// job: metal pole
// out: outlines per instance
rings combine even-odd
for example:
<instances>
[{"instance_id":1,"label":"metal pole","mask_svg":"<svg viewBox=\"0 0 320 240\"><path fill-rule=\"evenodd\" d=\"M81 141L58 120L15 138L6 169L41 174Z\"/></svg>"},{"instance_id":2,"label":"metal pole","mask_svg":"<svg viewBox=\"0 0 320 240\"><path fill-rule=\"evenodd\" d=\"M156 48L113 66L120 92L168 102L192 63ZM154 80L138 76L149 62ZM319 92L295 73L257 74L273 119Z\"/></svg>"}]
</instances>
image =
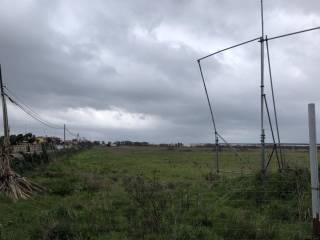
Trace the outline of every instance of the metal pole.
<instances>
[{"instance_id":1,"label":"metal pole","mask_svg":"<svg viewBox=\"0 0 320 240\"><path fill-rule=\"evenodd\" d=\"M261 5L261 23L262 35L260 40L261 48L261 94L261 170L262 174L265 174L265 140L264 121L264 25L263 6L263 0L260 1Z\"/></svg>"},{"instance_id":2,"label":"metal pole","mask_svg":"<svg viewBox=\"0 0 320 240\"><path fill-rule=\"evenodd\" d=\"M270 84L272 96L273 108L275 121L277 134L278 143L277 145L279 150L280 156L281 168L282 170L285 166L285 164L283 156L282 149L281 145L279 128L277 112L276 107L275 97L273 84L273 80L271 68L270 50L269 49L268 38L266 35L266 43L267 55L269 72Z\"/></svg>"},{"instance_id":3,"label":"metal pole","mask_svg":"<svg viewBox=\"0 0 320 240\"><path fill-rule=\"evenodd\" d=\"M273 142L274 143L272 152L266 165L265 169L267 170L269 164L272 158L272 156L274 152L275 151L278 164L278 168L281 169L282 169L281 164L279 160L278 149L277 150L277 145L275 141L275 138L272 123L270 115L269 108L267 102L266 95L264 95L264 97L265 107L269 123L271 134Z\"/></svg>"},{"instance_id":4,"label":"metal pole","mask_svg":"<svg viewBox=\"0 0 320 240\"><path fill-rule=\"evenodd\" d=\"M312 28L299 31L291 33L281 35L269 38L268 40L272 40L281 38L290 36L303 33L316 30L320 30L320 26Z\"/></svg>"},{"instance_id":5,"label":"metal pole","mask_svg":"<svg viewBox=\"0 0 320 240\"><path fill-rule=\"evenodd\" d=\"M256 41L260 39L260 37L259 37L252 39L238 44L222 49L210 54L205 56L198 59L197 61L201 61L207 58L223 52L237 47L250 43Z\"/></svg>"},{"instance_id":6,"label":"metal pole","mask_svg":"<svg viewBox=\"0 0 320 240\"><path fill-rule=\"evenodd\" d=\"M219 173L219 155L218 151L219 147L218 136L219 136L217 130L216 125L212 108L209 96L206 85L205 80L202 69L200 60L197 60L201 76L205 92L209 108L211 116L211 118L214 130L215 142L216 159L217 173ZM214 168L213 166L212 169L212 174L213 172Z\"/></svg>"},{"instance_id":7,"label":"metal pole","mask_svg":"<svg viewBox=\"0 0 320 240\"><path fill-rule=\"evenodd\" d=\"M216 133L215 135L215 140L216 150L215 148L216 154L216 173L219 174L219 139Z\"/></svg>"},{"instance_id":8,"label":"metal pole","mask_svg":"<svg viewBox=\"0 0 320 240\"><path fill-rule=\"evenodd\" d=\"M64 124L64 142L63 147L65 148L66 134L66 124Z\"/></svg>"},{"instance_id":9,"label":"metal pole","mask_svg":"<svg viewBox=\"0 0 320 240\"><path fill-rule=\"evenodd\" d=\"M311 182L312 204L313 226L313 233L318 236L320 235L320 231L319 210L320 205L319 198L319 192L318 169L317 152L316 129L316 123L315 108L315 104L311 103L312 104L308 104L309 127L309 145L310 143L309 150L310 167L311 177Z\"/></svg>"}]
</instances>

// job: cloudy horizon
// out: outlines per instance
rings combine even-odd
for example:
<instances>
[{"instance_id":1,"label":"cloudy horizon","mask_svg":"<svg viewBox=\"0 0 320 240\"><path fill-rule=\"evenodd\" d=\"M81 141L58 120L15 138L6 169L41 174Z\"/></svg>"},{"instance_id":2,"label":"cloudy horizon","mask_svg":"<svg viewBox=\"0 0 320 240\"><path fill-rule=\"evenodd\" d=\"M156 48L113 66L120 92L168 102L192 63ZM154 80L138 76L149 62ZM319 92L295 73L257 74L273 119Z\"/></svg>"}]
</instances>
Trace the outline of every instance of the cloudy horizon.
<instances>
[{"instance_id":1,"label":"cloudy horizon","mask_svg":"<svg viewBox=\"0 0 320 240\"><path fill-rule=\"evenodd\" d=\"M86 138L106 141L127 140L136 141L197 143L214 141L210 116L196 60L214 51L257 37L261 34L259 0L233 1L204 0L154 1L141 0L135 1L96 0L90 1L80 0L35 1L0 0L1 15L0 20L0 62L5 85L24 103L30 106L46 120L58 125L66 124L70 130ZM229 142L243 142L252 143L260 141L260 46L257 41L205 60L202 64L219 131ZM307 119L307 104L313 101L320 112L319 51L320 31L315 31L270 42L270 49L281 136L283 142L306 142L308 138ZM320 26L320 2L316 0L305 2L294 0L265 0L265 32L269 37L314 27ZM10 128L12 133L32 132L38 135L49 135L62 136L63 132L41 125L8 101ZM266 70L266 93L270 104L271 96L268 74ZM267 141L270 141L270 131L266 120Z\"/></svg>"}]
</instances>

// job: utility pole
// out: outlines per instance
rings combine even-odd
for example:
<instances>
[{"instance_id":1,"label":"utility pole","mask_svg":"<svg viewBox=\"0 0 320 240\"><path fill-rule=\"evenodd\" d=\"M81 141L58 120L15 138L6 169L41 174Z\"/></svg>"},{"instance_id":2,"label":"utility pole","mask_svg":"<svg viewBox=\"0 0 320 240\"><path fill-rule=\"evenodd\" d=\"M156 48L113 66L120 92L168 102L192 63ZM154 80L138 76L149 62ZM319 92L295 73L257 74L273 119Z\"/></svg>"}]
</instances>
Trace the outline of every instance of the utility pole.
<instances>
[{"instance_id":1,"label":"utility pole","mask_svg":"<svg viewBox=\"0 0 320 240\"><path fill-rule=\"evenodd\" d=\"M22 177L13 171L10 166L10 158L11 160L10 151L10 140L9 129L7 108L6 101L6 95L4 91L4 87L2 79L1 68L0 64L0 85L2 104L3 115L4 137L4 142L1 147L0 158L0 180L1 184L0 191L5 194L10 198L15 201L19 199L25 199L30 198L33 192L40 192L45 190L44 188L36 184L30 182L25 178Z\"/></svg>"},{"instance_id":2,"label":"utility pole","mask_svg":"<svg viewBox=\"0 0 320 240\"><path fill-rule=\"evenodd\" d=\"M1 67L1 63L0 65L0 85L1 91L2 103L3 115L4 133L4 144L5 144L7 148L9 144L9 132L8 119L7 108L5 95L4 91L4 87L2 78Z\"/></svg>"},{"instance_id":3,"label":"utility pole","mask_svg":"<svg viewBox=\"0 0 320 240\"><path fill-rule=\"evenodd\" d=\"M263 0L260 1L261 7L261 24L262 34L260 39L261 51L261 99L261 171L263 175L264 175L266 171L265 156L265 139L264 120L264 103L265 99L264 86L264 19Z\"/></svg>"},{"instance_id":4,"label":"utility pole","mask_svg":"<svg viewBox=\"0 0 320 240\"><path fill-rule=\"evenodd\" d=\"M4 91L4 87L2 77L1 68L1 64L0 66L0 86L1 90L2 106L3 113L4 139L3 145L1 151L0 161L1 177L5 178L11 175L12 173L11 169L10 168L10 138L9 131L8 118L6 100Z\"/></svg>"},{"instance_id":5,"label":"utility pole","mask_svg":"<svg viewBox=\"0 0 320 240\"><path fill-rule=\"evenodd\" d=\"M320 232L319 209L320 208L319 189L318 170L317 151L316 128L315 103L314 105L313 103L308 105L309 130L309 156L310 162L311 182L312 204L313 226L313 231L314 235L318 237L319 240Z\"/></svg>"}]
</instances>

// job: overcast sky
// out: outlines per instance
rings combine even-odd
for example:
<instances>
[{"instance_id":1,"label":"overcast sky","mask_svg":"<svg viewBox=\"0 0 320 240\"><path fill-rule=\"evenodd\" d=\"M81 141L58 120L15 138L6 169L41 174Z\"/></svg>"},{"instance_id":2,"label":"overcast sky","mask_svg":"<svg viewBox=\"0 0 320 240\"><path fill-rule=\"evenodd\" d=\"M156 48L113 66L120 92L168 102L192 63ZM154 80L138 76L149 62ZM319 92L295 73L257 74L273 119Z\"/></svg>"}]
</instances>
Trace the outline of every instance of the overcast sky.
<instances>
[{"instance_id":1,"label":"overcast sky","mask_svg":"<svg viewBox=\"0 0 320 240\"><path fill-rule=\"evenodd\" d=\"M260 23L259 0L164 0L160 1L140 0L37 0L0 0L0 61L5 84L20 100L29 105L46 120L59 125L66 123L69 129L91 139L108 140L131 140L156 142L182 142L187 143L212 142L213 134L208 108L196 60L209 53L261 35ZM259 125L260 88L259 43L255 42L203 61L203 66L219 132L230 142L258 142L260 138ZM307 103L315 102L320 117L320 30L270 42L270 49L281 136L284 142L307 142ZM320 25L320 0L266 0L265 5L265 30L269 37ZM38 135L62 135L62 131L50 129L36 122L9 102L9 118L11 131L15 133L32 131ZM267 80L267 98L271 100L269 85ZM266 125L267 136L270 136L268 125Z\"/></svg>"}]
</instances>

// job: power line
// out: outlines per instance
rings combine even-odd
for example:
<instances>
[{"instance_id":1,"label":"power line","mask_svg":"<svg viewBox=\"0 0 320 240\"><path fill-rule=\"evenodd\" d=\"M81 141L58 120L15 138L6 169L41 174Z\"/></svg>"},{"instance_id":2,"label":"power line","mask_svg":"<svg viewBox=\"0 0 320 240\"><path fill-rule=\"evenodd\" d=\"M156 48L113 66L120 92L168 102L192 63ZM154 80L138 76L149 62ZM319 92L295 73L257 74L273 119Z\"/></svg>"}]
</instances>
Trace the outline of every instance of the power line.
<instances>
[{"instance_id":1,"label":"power line","mask_svg":"<svg viewBox=\"0 0 320 240\"><path fill-rule=\"evenodd\" d=\"M65 128L63 127L61 127L55 124L43 119L40 114L39 114L35 111L28 105L24 103L22 103L22 100L17 97L16 96L13 92L6 87L3 87L11 94L5 93L5 94L11 102L28 115L37 121L46 126L50 128L55 129L61 130ZM72 136L78 138L78 134L74 133L67 128L65 130Z\"/></svg>"},{"instance_id":2,"label":"power line","mask_svg":"<svg viewBox=\"0 0 320 240\"><path fill-rule=\"evenodd\" d=\"M72 132L67 128L66 127L66 131L71 135L74 137L78 138L78 134Z\"/></svg>"},{"instance_id":3,"label":"power line","mask_svg":"<svg viewBox=\"0 0 320 240\"><path fill-rule=\"evenodd\" d=\"M12 103L13 103L30 116L38 121L40 121L49 127L57 129L62 129L61 127L55 124L43 119L40 114L39 114L35 111L28 105L22 102L22 100L17 97L13 93L13 92L6 87L4 88L11 94L5 93L5 94L9 99Z\"/></svg>"},{"instance_id":4,"label":"power line","mask_svg":"<svg viewBox=\"0 0 320 240\"><path fill-rule=\"evenodd\" d=\"M9 96L6 92L5 94L11 102L28 115L32 118L46 126L53 129L59 129L61 130L62 128L48 122L47 121L40 118L35 114L29 110L21 104L15 100L12 96Z\"/></svg>"},{"instance_id":5,"label":"power line","mask_svg":"<svg viewBox=\"0 0 320 240\"><path fill-rule=\"evenodd\" d=\"M11 96L9 94L5 93L5 94L12 103L14 104L20 109L32 118L44 125L50 128L55 129L61 130L64 129L64 128L54 124L42 119L39 114L32 110L31 107L26 108L25 104L20 103L15 99ZM79 136L78 134L74 133L67 128L65 128L65 130L72 136L78 138Z\"/></svg>"},{"instance_id":6,"label":"power line","mask_svg":"<svg viewBox=\"0 0 320 240\"><path fill-rule=\"evenodd\" d=\"M35 115L39 118L41 118L41 115L34 111L28 104L22 102L25 102L22 100L13 93L8 87L4 86L4 87L10 94L11 98L17 99L16 100L16 102L20 102L20 104L24 106L29 110L31 111L29 112L33 112L31 113ZM55 125L54 123L53 125Z\"/></svg>"}]
</instances>

